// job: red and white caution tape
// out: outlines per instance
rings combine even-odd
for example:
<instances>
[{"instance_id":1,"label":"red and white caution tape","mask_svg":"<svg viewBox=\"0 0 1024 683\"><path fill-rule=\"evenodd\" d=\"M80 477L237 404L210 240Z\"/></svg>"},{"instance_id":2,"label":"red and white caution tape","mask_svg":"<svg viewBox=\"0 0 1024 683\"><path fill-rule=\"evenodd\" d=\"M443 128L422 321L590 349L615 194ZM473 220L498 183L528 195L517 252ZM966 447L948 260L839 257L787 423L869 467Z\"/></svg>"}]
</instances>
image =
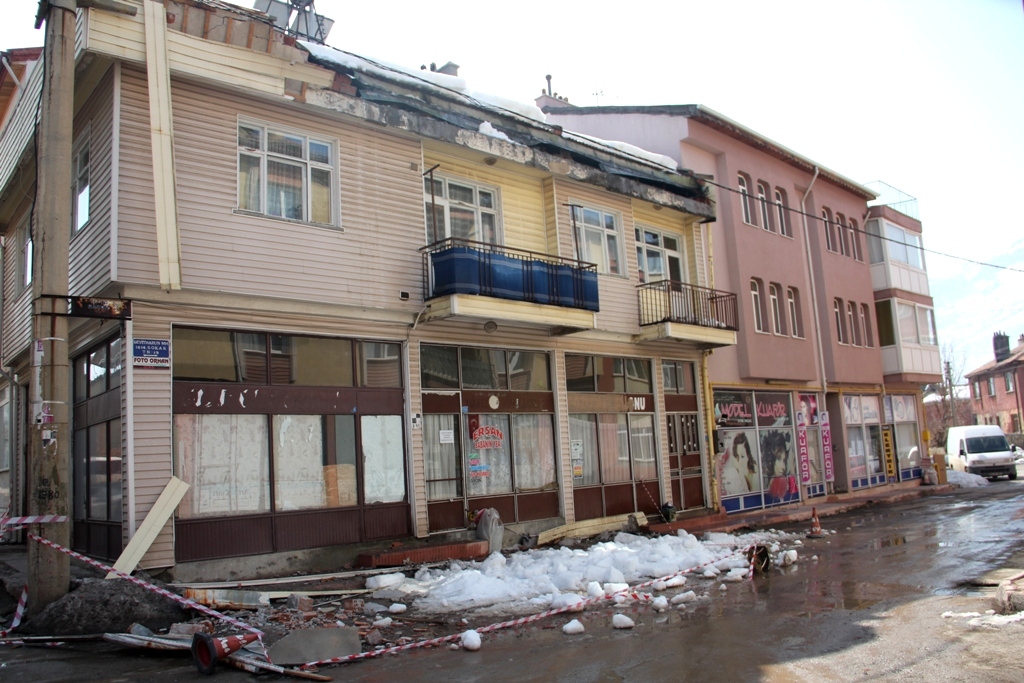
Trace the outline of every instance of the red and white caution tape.
<instances>
[{"instance_id":1,"label":"red and white caution tape","mask_svg":"<svg viewBox=\"0 0 1024 683\"><path fill-rule=\"evenodd\" d=\"M6 630L0 630L0 637L5 637L20 625L24 615L27 603L28 593L28 588L26 584L19 599L11 625Z\"/></svg>"},{"instance_id":2,"label":"red and white caution tape","mask_svg":"<svg viewBox=\"0 0 1024 683\"><path fill-rule=\"evenodd\" d=\"M38 536L30 532L28 538L60 551L101 570L108 573L113 573L119 577L170 599L184 606L220 620L247 631L256 634L268 661L271 661L263 643L263 632L241 621L235 619L195 601L181 596L132 576L49 540Z\"/></svg>"},{"instance_id":3,"label":"red and white caution tape","mask_svg":"<svg viewBox=\"0 0 1024 683\"><path fill-rule=\"evenodd\" d=\"M679 571L675 573L640 583L608 595L586 598L576 603L536 614L489 625L475 629L477 633L485 633L520 626L553 616L572 611L582 611L586 606L607 600L613 600L616 596L630 597L635 600L642 601L654 599L649 593L640 593L639 589L712 565L739 553L746 552L744 548L714 559L705 563ZM442 644L461 640L462 632L432 639L355 654L310 662L303 665L301 669L308 669L322 665L343 663Z\"/></svg>"},{"instance_id":4,"label":"red and white caution tape","mask_svg":"<svg viewBox=\"0 0 1024 683\"><path fill-rule=\"evenodd\" d=\"M33 524L54 523L59 523L68 521L68 517L63 515L33 515L35 516L7 517L0 518L0 526Z\"/></svg>"}]
</instances>

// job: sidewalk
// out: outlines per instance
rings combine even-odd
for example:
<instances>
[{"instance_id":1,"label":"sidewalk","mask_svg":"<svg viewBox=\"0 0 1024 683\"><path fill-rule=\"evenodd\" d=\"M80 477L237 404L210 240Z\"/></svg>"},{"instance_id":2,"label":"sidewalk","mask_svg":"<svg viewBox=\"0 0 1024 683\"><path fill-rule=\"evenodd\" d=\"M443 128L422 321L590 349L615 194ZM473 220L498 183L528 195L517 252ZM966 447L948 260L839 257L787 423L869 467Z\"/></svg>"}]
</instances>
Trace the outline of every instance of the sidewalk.
<instances>
[{"instance_id":1,"label":"sidewalk","mask_svg":"<svg viewBox=\"0 0 1024 683\"><path fill-rule=\"evenodd\" d=\"M706 532L732 532L743 529L770 528L787 523L809 521L815 508L820 517L827 517L870 505L888 504L951 491L954 487L949 484L924 486L918 480L852 492L813 498L807 501L766 509L727 515L723 513L713 514L679 515L674 522L650 524L650 531L660 533L675 533L679 528L694 534Z\"/></svg>"}]
</instances>

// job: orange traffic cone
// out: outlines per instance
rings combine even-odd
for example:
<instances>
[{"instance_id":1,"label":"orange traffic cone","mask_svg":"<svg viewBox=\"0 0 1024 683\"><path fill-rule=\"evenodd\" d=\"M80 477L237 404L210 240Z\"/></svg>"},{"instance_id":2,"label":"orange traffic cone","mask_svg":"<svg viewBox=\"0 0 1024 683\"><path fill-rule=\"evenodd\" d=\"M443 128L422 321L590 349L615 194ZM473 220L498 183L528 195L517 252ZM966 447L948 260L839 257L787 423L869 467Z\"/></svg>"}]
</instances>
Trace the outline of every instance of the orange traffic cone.
<instances>
[{"instance_id":1,"label":"orange traffic cone","mask_svg":"<svg viewBox=\"0 0 1024 683\"><path fill-rule=\"evenodd\" d=\"M209 675L214 673L216 661L226 657L257 639L258 635L254 633L249 633L242 635L237 635L216 637L205 633L195 633L191 646L191 651L199 672Z\"/></svg>"},{"instance_id":2,"label":"orange traffic cone","mask_svg":"<svg viewBox=\"0 0 1024 683\"><path fill-rule=\"evenodd\" d=\"M822 538L824 535L816 510L816 506L812 510L812 526L810 531L807 535L808 538Z\"/></svg>"}]
</instances>

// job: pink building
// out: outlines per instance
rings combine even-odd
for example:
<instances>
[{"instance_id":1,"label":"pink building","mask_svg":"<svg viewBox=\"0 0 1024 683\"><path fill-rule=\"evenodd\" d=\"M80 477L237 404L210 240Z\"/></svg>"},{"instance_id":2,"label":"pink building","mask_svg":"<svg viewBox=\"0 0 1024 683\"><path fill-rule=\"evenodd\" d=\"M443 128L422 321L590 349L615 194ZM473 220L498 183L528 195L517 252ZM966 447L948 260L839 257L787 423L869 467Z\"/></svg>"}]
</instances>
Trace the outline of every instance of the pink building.
<instances>
[{"instance_id":1,"label":"pink building","mask_svg":"<svg viewBox=\"0 0 1024 683\"><path fill-rule=\"evenodd\" d=\"M738 345L715 350L708 363L717 428L714 445L718 497L724 510L732 512L920 477L919 385L928 374L893 364L891 389L879 337L873 269L864 237L865 221L899 213L886 208L868 209L879 194L703 106L692 105L641 107L576 107L546 103L548 121L604 139L618 140L673 157L680 165L714 181L718 211L715 222L709 224L714 288L741 293ZM907 286L893 285L885 295L917 299Z\"/></svg>"},{"instance_id":2,"label":"pink building","mask_svg":"<svg viewBox=\"0 0 1024 683\"><path fill-rule=\"evenodd\" d=\"M1024 373L1024 335L1020 335L1017 345L1011 349L1009 343L1009 338L1005 333L999 332L993 335L994 359L964 375L971 384L971 402L974 424L997 424L1007 433L1021 433L1022 400L1017 388Z\"/></svg>"}]
</instances>

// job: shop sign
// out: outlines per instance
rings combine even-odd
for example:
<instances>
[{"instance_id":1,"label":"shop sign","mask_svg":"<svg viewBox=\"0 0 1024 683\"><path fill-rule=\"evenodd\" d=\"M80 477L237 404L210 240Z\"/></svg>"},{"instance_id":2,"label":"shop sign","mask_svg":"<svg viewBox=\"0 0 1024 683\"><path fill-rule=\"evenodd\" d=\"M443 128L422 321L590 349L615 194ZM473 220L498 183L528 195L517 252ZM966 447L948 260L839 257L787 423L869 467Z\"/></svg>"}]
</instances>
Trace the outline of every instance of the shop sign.
<instances>
[{"instance_id":1,"label":"shop sign","mask_svg":"<svg viewBox=\"0 0 1024 683\"><path fill-rule=\"evenodd\" d=\"M882 446L887 478L891 484L896 481L896 455L893 438L893 431L891 426L887 425L882 427Z\"/></svg>"},{"instance_id":2,"label":"shop sign","mask_svg":"<svg viewBox=\"0 0 1024 683\"><path fill-rule=\"evenodd\" d=\"M170 368L170 340L156 339L146 339L134 338L133 343L133 367L139 367Z\"/></svg>"},{"instance_id":3,"label":"shop sign","mask_svg":"<svg viewBox=\"0 0 1024 683\"><path fill-rule=\"evenodd\" d=\"M825 478L826 482L834 482L834 468L830 427L828 411L821 411L819 415L819 420L821 429L822 449L823 463Z\"/></svg>"},{"instance_id":4,"label":"shop sign","mask_svg":"<svg viewBox=\"0 0 1024 683\"><path fill-rule=\"evenodd\" d=\"M718 428L739 428L753 426L754 420L751 392L715 391L714 396L715 423Z\"/></svg>"},{"instance_id":5,"label":"shop sign","mask_svg":"<svg viewBox=\"0 0 1024 683\"><path fill-rule=\"evenodd\" d=\"M759 427L780 427L791 426L792 422L790 416L790 393L773 393L757 392L755 395L757 415L757 423Z\"/></svg>"},{"instance_id":6,"label":"shop sign","mask_svg":"<svg viewBox=\"0 0 1024 683\"><path fill-rule=\"evenodd\" d=\"M469 472L470 478L477 479L490 476L491 465L487 464L482 464L481 460L477 457L471 457L469 461Z\"/></svg>"},{"instance_id":7,"label":"shop sign","mask_svg":"<svg viewBox=\"0 0 1024 683\"><path fill-rule=\"evenodd\" d=\"M503 449L505 437L501 429L491 425L485 425L477 428L472 434L473 447L477 450L490 449Z\"/></svg>"},{"instance_id":8,"label":"shop sign","mask_svg":"<svg viewBox=\"0 0 1024 683\"><path fill-rule=\"evenodd\" d=\"M809 485L811 482L811 472L807 436L807 430L805 425L804 412L800 411L797 414L797 433L798 455L800 474L800 480L803 485Z\"/></svg>"},{"instance_id":9,"label":"shop sign","mask_svg":"<svg viewBox=\"0 0 1024 683\"><path fill-rule=\"evenodd\" d=\"M800 410L803 414L803 424L806 426L817 426L819 420L817 402L817 395L813 394L799 394Z\"/></svg>"},{"instance_id":10,"label":"shop sign","mask_svg":"<svg viewBox=\"0 0 1024 683\"><path fill-rule=\"evenodd\" d=\"M874 396L863 396L861 399L861 405L863 420L866 423L879 423L879 406L878 397Z\"/></svg>"},{"instance_id":11,"label":"shop sign","mask_svg":"<svg viewBox=\"0 0 1024 683\"><path fill-rule=\"evenodd\" d=\"M439 431L439 444L454 444L454 429L443 429Z\"/></svg>"}]
</instances>

